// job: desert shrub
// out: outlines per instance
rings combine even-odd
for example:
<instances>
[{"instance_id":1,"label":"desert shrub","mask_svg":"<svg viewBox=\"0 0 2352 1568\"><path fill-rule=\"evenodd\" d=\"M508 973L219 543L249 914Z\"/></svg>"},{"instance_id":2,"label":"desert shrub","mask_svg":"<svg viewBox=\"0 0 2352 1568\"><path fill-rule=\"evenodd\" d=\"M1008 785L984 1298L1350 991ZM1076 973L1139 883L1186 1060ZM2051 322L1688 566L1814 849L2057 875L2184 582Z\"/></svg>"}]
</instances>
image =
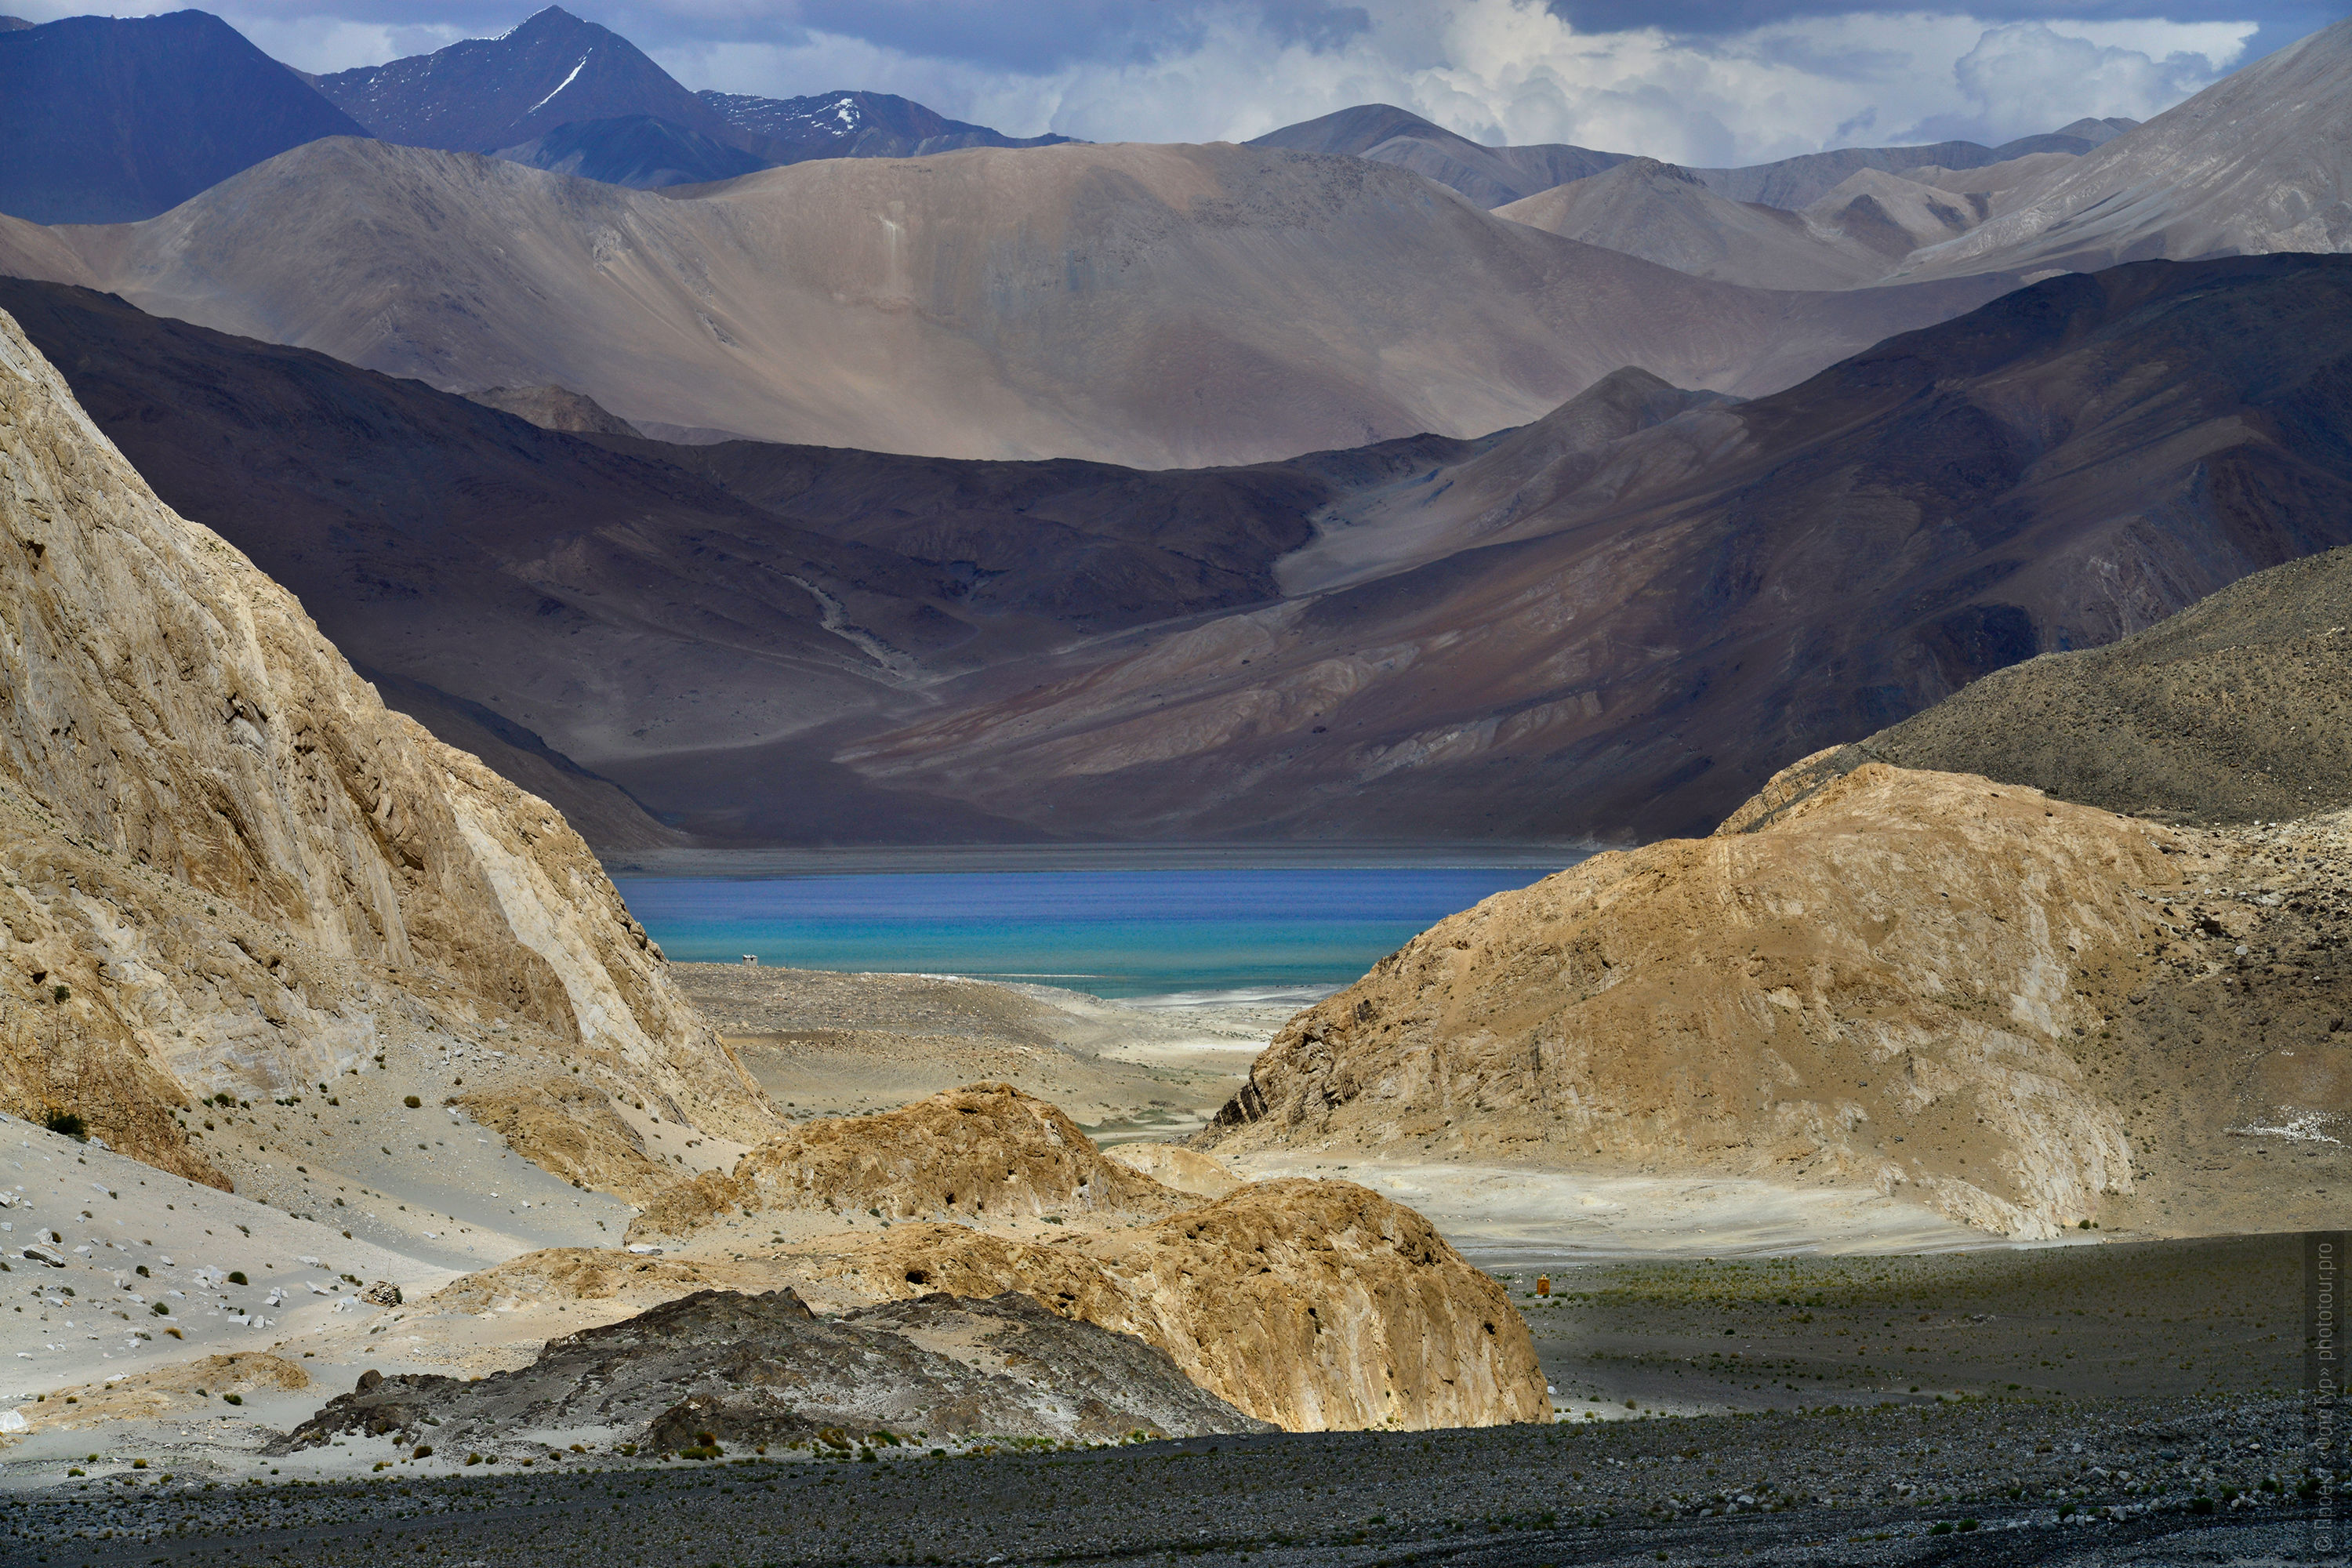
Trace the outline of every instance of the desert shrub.
<instances>
[{"instance_id":1,"label":"desert shrub","mask_svg":"<svg viewBox=\"0 0 2352 1568\"><path fill-rule=\"evenodd\" d=\"M52 1108L44 1114L43 1124L48 1131L67 1136L79 1142L86 1142L89 1134L86 1121L78 1112Z\"/></svg>"},{"instance_id":2,"label":"desert shrub","mask_svg":"<svg viewBox=\"0 0 2352 1568\"><path fill-rule=\"evenodd\" d=\"M408 1109L420 1109L422 1102L418 1096L413 1094L404 1097L403 1103Z\"/></svg>"},{"instance_id":3,"label":"desert shrub","mask_svg":"<svg viewBox=\"0 0 2352 1568\"><path fill-rule=\"evenodd\" d=\"M249 1280L243 1271L237 1270L229 1272L226 1278L229 1283L239 1286L246 1286L249 1284Z\"/></svg>"},{"instance_id":4,"label":"desert shrub","mask_svg":"<svg viewBox=\"0 0 2352 1568\"><path fill-rule=\"evenodd\" d=\"M240 1394L229 1393L223 1395L225 1403L233 1405L241 1405L244 1402Z\"/></svg>"}]
</instances>

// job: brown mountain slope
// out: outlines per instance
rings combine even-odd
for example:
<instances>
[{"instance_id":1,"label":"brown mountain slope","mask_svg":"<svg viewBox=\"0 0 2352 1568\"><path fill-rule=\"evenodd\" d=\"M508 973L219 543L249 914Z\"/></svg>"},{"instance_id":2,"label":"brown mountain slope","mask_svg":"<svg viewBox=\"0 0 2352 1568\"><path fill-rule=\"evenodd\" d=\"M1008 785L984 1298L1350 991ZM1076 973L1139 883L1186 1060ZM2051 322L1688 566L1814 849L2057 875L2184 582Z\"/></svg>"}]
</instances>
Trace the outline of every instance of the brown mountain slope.
<instances>
[{"instance_id":1,"label":"brown mountain slope","mask_svg":"<svg viewBox=\"0 0 2352 1568\"><path fill-rule=\"evenodd\" d=\"M1892 341L1790 391L1730 408L1694 408L1621 441L1597 468L1536 473L1507 527L1426 565L1410 511L1381 514L1403 572L1380 576L1376 550L1346 563L1350 586L1176 630L1110 637L1037 662L1017 687L978 677L923 722L853 742L843 758L891 787L947 795L1018 817L1125 834L1421 835L1433 823L1516 838L1703 831L1786 762L1922 710L1981 675L2048 648L2097 645L2137 631L2246 574L2352 541L2352 259L2276 256L2053 278L1955 322ZM1428 514L1454 527L1454 484L1489 459L1475 454L1423 476ZM1306 553L1338 548L1349 536L1336 525ZM1515 499L1479 493L1472 518Z\"/></svg>"},{"instance_id":2,"label":"brown mountain slope","mask_svg":"<svg viewBox=\"0 0 2352 1568\"><path fill-rule=\"evenodd\" d=\"M0 317L0 514L15 546L1 597L9 633L0 658L0 805L12 940L0 985L0 1092L12 1110L76 1110L118 1147L170 1169L205 1173L169 1110L213 1092L272 1098L425 1047L431 1030L470 1032L509 1019L517 1052L577 1067L599 1091L627 1091L711 1130L757 1138L771 1123L763 1100L667 980L664 964L583 844L549 807L385 709L286 594L214 533L168 510L76 404L65 383L5 315Z\"/></svg>"},{"instance_id":3,"label":"brown mountain slope","mask_svg":"<svg viewBox=\"0 0 2352 1568\"><path fill-rule=\"evenodd\" d=\"M1677 384L1746 393L1780 388L1886 334L1951 316L1999 291L1989 279L1858 294L1772 294L1709 282L1493 218L1407 172L1364 161L1219 145L983 149L918 160L822 160L672 195L596 185L480 157L332 139L273 160L144 225L60 232L79 260L68 269L13 245L9 265L120 292L147 310L453 388L561 384L630 421L711 427L806 444L978 458L1088 457L1151 467L1253 461L1426 432L1471 437L1536 416L1613 369L1637 364Z\"/></svg>"},{"instance_id":4,"label":"brown mountain slope","mask_svg":"<svg viewBox=\"0 0 2352 1568\"><path fill-rule=\"evenodd\" d=\"M2052 654L1996 672L1927 710L1864 741L1811 760L1808 772L1822 780L1871 761L1975 773L2044 790L2060 798L2167 821L2214 824L2275 820L2352 806L2352 550L2338 550L2250 576L2138 634L2104 647Z\"/></svg>"},{"instance_id":5,"label":"brown mountain slope","mask_svg":"<svg viewBox=\"0 0 2352 1568\"><path fill-rule=\"evenodd\" d=\"M1272 1145L1482 1159L1592 1173L1706 1172L1914 1194L1957 1219L2016 1237L2048 1237L2078 1225L2157 1235L2321 1226L2341 1214L2342 1129L2352 1117L2352 1039L2341 1028L2352 994L2352 817L2339 815L2264 836L2172 830L1967 775L1906 772L1874 763L1833 782L1751 830L1608 854L1445 921L1288 1026L1254 1066L1250 1083L1200 1141L1223 1153Z\"/></svg>"}]
</instances>

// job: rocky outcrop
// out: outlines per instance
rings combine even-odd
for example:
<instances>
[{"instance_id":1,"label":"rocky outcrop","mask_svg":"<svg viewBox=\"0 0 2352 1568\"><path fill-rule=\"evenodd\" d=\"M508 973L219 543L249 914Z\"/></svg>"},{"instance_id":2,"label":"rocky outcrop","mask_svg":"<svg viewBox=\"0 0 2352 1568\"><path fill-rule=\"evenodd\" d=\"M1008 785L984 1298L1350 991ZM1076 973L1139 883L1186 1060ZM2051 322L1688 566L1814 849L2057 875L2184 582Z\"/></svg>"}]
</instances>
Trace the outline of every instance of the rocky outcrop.
<instances>
[{"instance_id":1,"label":"rocky outcrop","mask_svg":"<svg viewBox=\"0 0 2352 1568\"><path fill-rule=\"evenodd\" d=\"M1091 1233L1041 1246L943 1224L899 1226L869 1241L805 1254L810 1273L885 1299L943 1289L963 1296L1024 1290L1060 1313L1137 1337L1168 1353L1191 1379L1246 1413L1293 1430L1482 1426L1547 1419L1549 1406L1528 1331L1498 1284L1464 1261L1423 1216L1351 1183L1292 1180L1252 1184L1218 1202L1146 1226Z\"/></svg>"},{"instance_id":2,"label":"rocky outcrop","mask_svg":"<svg viewBox=\"0 0 2352 1568\"><path fill-rule=\"evenodd\" d=\"M272 1098L362 1067L429 1027L446 1034L509 1021L514 1052L542 1054L702 1125L754 1139L772 1125L755 1089L666 978L662 955L628 915L593 855L552 809L384 708L291 599L216 535L172 513L86 417L53 368L0 316L0 1104L30 1113L73 1110L110 1143L172 1171L219 1179L185 1144L170 1110L215 1092Z\"/></svg>"},{"instance_id":3,"label":"rocky outcrop","mask_svg":"<svg viewBox=\"0 0 2352 1568\"><path fill-rule=\"evenodd\" d=\"M814 1121L749 1152L729 1173L709 1173L652 1202L630 1234L679 1235L725 1213L874 1211L884 1219L958 1218L982 1226L1045 1215L1161 1215L1188 1205L1188 1198L1106 1156L1059 1109L1004 1083L982 1082L944 1092L887 1112Z\"/></svg>"},{"instance_id":4,"label":"rocky outcrop","mask_svg":"<svg viewBox=\"0 0 2352 1568\"><path fill-rule=\"evenodd\" d=\"M1368 1147L1596 1173L1714 1172L1913 1195L1964 1223L2026 1238L2093 1225L2158 1235L2324 1221L2326 1187L2247 1140L2335 1135L2352 1112L2352 1047L2340 1022L2352 997L2352 901L2341 816L2260 832L2198 833L2067 804L2016 785L1871 763L1825 781L1817 757L1791 769L1714 837L1605 855L1442 922L1283 1030L1202 1141L1213 1149Z\"/></svg>"},{"instance_id":5,"label":"rocky outcrop","mask_svg":"<svg viewBox=\"0 0 2352 1568\"><path fill-rule=\"evenodd\" d=\"M986 1436L1090 1442L1270 1430L1188 1382L1168 1357L1132 1338L1056 1316L1019 1292L972 1301L938 1292L821 1320L787 1288L757 1295L704 1289L625 1320L551 1341L529 1366L470 1381L432 1374L383 1377L373 1372L293 1431L278 1451L321 1446L341 1436L392 1436L412 1445L429 1433L436 1447L548 1454L581 1436L706 1458L736 1445L838 1450L918 1436L930 1443Z\"/></svg>"},{"instance_id":6,"label":"rocky outcrop","mask_svg":"<svg viewBox=\"0 0 2352 1568\"><path fill-rule=\"evenodd\" d=\"M1906 1186L1956 1218L2019 1236L2051 1236L2133 1182L2126 1126L2071 1048L2107 1019L2075 978L2133 961L2149 917L2135 889L2176 885L2166 830L1977 779L1870 766L1847 776L1760 831L1608 854L1439 923L1351 987L1298 1016L1270 1047L1209 1136L1217 1148L1304 1142L1400 1144L1583 1168L1709 1170Z\"/></svg>"}]
</instances>

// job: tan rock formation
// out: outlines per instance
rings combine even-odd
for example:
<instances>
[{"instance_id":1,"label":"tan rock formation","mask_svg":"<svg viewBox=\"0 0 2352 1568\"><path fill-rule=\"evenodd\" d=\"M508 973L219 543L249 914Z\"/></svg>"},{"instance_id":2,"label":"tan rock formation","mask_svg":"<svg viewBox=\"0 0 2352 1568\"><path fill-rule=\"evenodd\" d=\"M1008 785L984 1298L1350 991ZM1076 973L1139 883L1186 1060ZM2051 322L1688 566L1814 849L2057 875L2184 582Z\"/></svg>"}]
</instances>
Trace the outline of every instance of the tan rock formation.
<instances>
[{"instance_id":1,"label":"tan rock formation","mask_svg":"<svg viewBox=\"0 0 2352 1568\"><path fill-rule=\"evenodd\" d=\"M20 1110L78 1110L108 1142L166 1169L219 1179L185 1144L168 1110L220 1090L259 1100L329 1080L431 1026L452 1031L512 1019L514 1052L546 1054L702 1125L754 1140L773 1125L756 1089L668 982L661 955L625 911L593 856L552 809L384 708L289 597L215 535L173 514L87 418L53 369L0 314L0 536L9 559L0 595L0 1103Z\"/></svg>"},{"instance_id":2,"label":"tan rock formation","mask_svg":"<svg viewBox=\"0 0 2352 1568\"><path fill-rule=\"evenodd\" d=\"M1669 840L1594 859L1445 921L1286 1027L1203 1142L1220 1150L1280 1145L1399 1145L1575 1169L1712 1171L1907 1188L1949 1215L1997 1231L2042 1237L2095 1215L2135 1185L2135 1160L2110 1026L2156 983L2160 897L2183 886L2184 840L2168 829L1976 778L1865 766L1787 805L1812 777L1801 763L1708 840ZM2128 1069L2173 1097L2210 1072L2187 1039L2155 1037Z\"/></svg>"},{"instance_id":3,"label":"tan rock formation","mask_svg":"<svg viewBox=\"0 0 2352 1568\"><path fill-rule=\"evenodd\" d=\"M1118 1144L1104 1151L1105 1157L1176 1191L1212 1200L1222 1198L1247 1183L1214 1160L1181 1145L1145 1142Z\"/></svg>"},{"instance_id":4,"label":"tan rock formation","mask_svg":"<svg viewBox=\"0 0 2352 1568\"><path fill-rule=\"evenodd\" d=\"M708 1173L654 1201L630 1234L685 1234L723 1213L876 1211L890 1219L957 1217L984 1226L1051 1213L1085 1216L1116 1214L1157 1215L1188 1205L1178 1194L1108 1158L1059 1110L1005 1083L983 1082L955 1089L886 1113L818 1121L752 1150L728 1173Z\"/></svg>"},{"instance_id":5,"label":"tan rock formation","mask_svg":"<svg viewBox=\"0 0 2352 1568\"><path fill-rule=\"evenodd\" d=\"M117 1380L54 1390L38 1400L23 1400L16 1406L31 1432L79 1429L163 1416L209 1406L217 1413L222 1395L298 1392L311 1385L310 1377L299 1363L268 1352L235 1352L207 1356L134 1373Z\"/></svg>"},{"instance_id":6,"label":"tan rock formation","mask_svg":"<svg viewBox=\"0 0 2352 1568\"><path fill-rule=\"evenodd\" d=\"M1423 1216L1366 1189L1340 1181L1288 1180L1248 1184L1219 1202L1133 1230L1085 1233L1045 1246L948 1225L899 1226L867 1242L803 1253L809 1273L883 1299L942 1290L972 1297L1023 1290L1061 1313L1139 1337L1168 1352L1192 1381L1247 1413L1293 1430L1481 1426L1547 1419L1549 1407L1529 1332L1497 1283L1464 1261Z\"/></svg>"}]
</instances>

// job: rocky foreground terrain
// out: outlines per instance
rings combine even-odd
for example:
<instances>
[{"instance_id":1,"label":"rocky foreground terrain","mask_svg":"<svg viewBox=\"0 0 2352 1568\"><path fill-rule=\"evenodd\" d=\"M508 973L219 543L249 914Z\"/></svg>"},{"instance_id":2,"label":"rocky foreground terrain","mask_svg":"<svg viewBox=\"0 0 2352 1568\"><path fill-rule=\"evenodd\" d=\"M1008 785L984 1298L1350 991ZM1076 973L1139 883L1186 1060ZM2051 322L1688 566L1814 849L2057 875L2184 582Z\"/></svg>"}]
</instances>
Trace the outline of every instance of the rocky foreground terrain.
<instances>
[{"instance_id":1,"label":"rocky foreground terrain","mask_svg":"<svg viewBox=\"0 0 2352 1568\"><path fill-rule=\"evenodd\" d=\"M887 1447L847 1460L789 1461L735 1451L616 1471L596 1457L460 1477L222 1487L111 1462L77 1485L17 1502L5 1528L29 1561L100 1564L287 1559L317 1564L462 1563L713 1562L979 1563L1128 1560L1161 1553L1216 1563L1381 1564L1418 1561L1502 1564L1721 1562L1727 1555L1788 1563L2326 1562L2345 1496L2334 1474L2308 1470L2301 1408L2285 1397L2137 1403L2007 1402L1431 1433L1227 1437L1108 1449L942 1457Z\"/></svg>"}]
</instances>

